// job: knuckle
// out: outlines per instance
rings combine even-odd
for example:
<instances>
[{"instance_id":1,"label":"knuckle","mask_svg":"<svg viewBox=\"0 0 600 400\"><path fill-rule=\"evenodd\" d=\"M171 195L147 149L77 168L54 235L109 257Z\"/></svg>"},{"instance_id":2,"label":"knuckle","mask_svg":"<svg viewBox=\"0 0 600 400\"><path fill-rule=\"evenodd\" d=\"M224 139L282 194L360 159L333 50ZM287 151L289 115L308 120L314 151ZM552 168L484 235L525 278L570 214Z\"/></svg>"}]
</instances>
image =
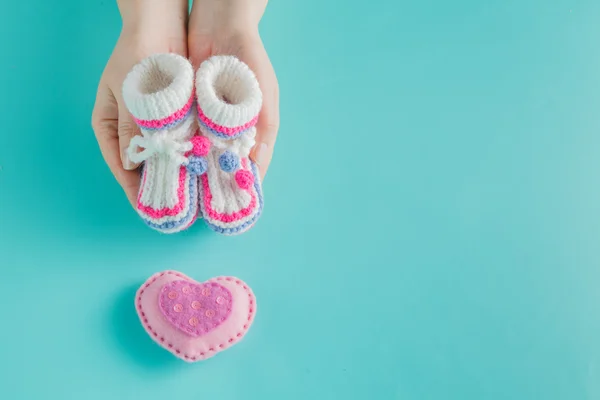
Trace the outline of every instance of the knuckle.
<instances>
[{"instance_id":1,"label":"knuckle","mask_svg":"<svg viewBox=\"0 0 600 400\"><path fill-rule=\"evenodd\" d=\"M116 127L113 121L103 119L96 114L93 114L91 124L96 137L101 138L107 138L114 137L114 132Z\"/></svg>"},{"instance_id":2,"label":"knuckle","mask_svg":"<svg viewBox=\"0 0 600 400\"><path fill-rule=\"evenodd\" d=\"M118 128L118 136L119 138L136 136L137 131L137 127L133 121L125 120L127 121L119 121Z\"/></svg>"}]
</instances>

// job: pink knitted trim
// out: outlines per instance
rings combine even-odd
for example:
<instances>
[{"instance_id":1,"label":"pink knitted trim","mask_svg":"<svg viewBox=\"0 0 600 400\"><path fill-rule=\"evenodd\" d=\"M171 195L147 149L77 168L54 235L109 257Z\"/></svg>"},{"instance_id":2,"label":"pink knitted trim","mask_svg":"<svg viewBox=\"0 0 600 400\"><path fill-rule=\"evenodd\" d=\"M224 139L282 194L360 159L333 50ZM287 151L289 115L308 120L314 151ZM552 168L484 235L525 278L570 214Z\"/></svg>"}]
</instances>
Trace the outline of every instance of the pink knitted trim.
<instances>
[{"instance_id":1,"label":"pink knitted trim","mask_svg":"<svg viewBox=\"0 0 600 400\"><path fill-rule=\"evenodd\" d=\"M227 341L209 348L207 352L200 352L199 354L189 355L179 349L175 348L172 343L165 343L165 338L160 336L150 325L141 304L141 296L147 288L159 278L166 274L170 274L187 280L192 279L184 275L175 271L166 271L156 274L147 281L138 291L136 295L136 305L140 319L144 328L151 337L162 345L166 345L169 351L178 356L183 355L184 359L190 361L202 360L211 357L216 353L234 344L234 342L240 340L245 334L253 320L255 313L254 297L248 286L238 279L235 280L231 277L219 277L208 280L207 282L218 281L225 281L234 282L245 290L248 295L250 308L248 312L247 321L243 326L242 330L238 332L235 336L230 337Z\"/></svg>"},{"instance_id":2,"label":"pink knitted trim","mask_svg":"<svg viewBox=\"0 0 600 400\"><path fill-rule=\"evenodd\" d=\"M205 210L209 217L215 220L227 223L234 222L249 216L253 212L257 205L257 201L256 194L252 191L252 187L248 189L242 189L248 191L251 195L251 203L245 208L232 214L220 213L213 209L211 205L212 195L209 184L207 174L203 174L201 177L204 194L204 202Z\"/></svg>"},{"instance_id":3,"label":"pink knitted trim","mask_svg":"<svg viewBox=\"0 0 600 400\"><path fill-rule=\"evenodd\" d=\"M180 169L179 180L179 184L177 192L178 198L178 203L173 208L165 207L161 209L154 209L153 207L142 204L141 199L145 185L147 175L146 171L144 171L141 189L138 196L137 208L152 218L158 219L167 216L176 216L181 212L185 204L185 192L184 194L187 170L185 166L181 166Z\"/></svg>"},{"instance_id":4,"label":"pink knitted trim","mask_svg":"<svg viewBox=\"0 0 600 400\"><path fill-rule=\"evenodd\" d=\"M204 124L211 129L219 132L224 134L228 136L232 136L240 132L248 129L252 127L257 123L258 119L258 115L244 125L235 127L227 127L217 124L204 114L199 104L197 104L198 117L202 122Z\"/></svg>"},{"instance_id":5,"label":"pink knitted trim","mask_svg":"<svg viewBox=\"0 0 600 400\"><path fill-rule=\"evenodd\" d=\"M166 118L154 120L144 120L133 117L136 124L142 127L146 128L155 129L159 129L165 126L173 123L183 118L188 112L191 108L193 104L195 97L195 92L196 91L192 90L192 94L190 98L186 104L182 108Z\"/></svg>"}]
</instances>

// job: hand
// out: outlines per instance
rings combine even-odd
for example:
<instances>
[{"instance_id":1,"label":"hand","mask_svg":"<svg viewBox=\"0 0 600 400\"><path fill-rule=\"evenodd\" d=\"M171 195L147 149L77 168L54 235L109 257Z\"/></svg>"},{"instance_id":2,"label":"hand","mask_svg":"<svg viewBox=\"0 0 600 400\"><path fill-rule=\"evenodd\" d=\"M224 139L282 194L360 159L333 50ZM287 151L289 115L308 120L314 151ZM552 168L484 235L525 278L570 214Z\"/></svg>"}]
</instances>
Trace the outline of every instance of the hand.
<instances>
[{"instance_id":1,"label":"hand","mask_svg":"<svg viewBox=\"0 0 600 400\"><path fill-rule=\"evenodd\" d=\"M126 150L131 139L140 132L124 104L121 88L127 74L135 64L151 54L173 52L187 56L186 22L187 18L187 0L155 0L142 6L138 0L119 0L119 6L123 20L123 29L99 82L95 106L92 115L92 125L103 156L111 171L125 192L131 204L135 205L140 183L140 179L136 164L132 163L127 157ZM174 3L180 3L176 8Z\"/></svg>"},{"instance_id":2,"label":"hand","mask_svg":"<svg viewBox=\"0 0 600 400\"><path fill-rule=\"evenodd\" d=\"M188 31L188 47L190 58L195 69L206 59L214 55L234 55L247 64L254 72L257 77L263 96L263 105L258 119L257 128L256 144L251 153L250 157L258 166L263 179L271 160L279 126L279 90L276 76L258 32L258 24L264 12L268 0L194 0Z\"/></svg>"}]
</instances>

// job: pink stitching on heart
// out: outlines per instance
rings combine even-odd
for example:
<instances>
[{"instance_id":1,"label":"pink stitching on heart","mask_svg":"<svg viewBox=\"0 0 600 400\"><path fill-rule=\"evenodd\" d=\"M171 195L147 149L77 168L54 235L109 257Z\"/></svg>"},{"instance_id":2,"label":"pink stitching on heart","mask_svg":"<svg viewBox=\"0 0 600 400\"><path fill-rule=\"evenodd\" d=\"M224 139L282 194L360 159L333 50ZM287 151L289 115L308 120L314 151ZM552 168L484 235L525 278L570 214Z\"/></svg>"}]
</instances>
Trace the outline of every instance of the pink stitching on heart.
<instances>
[{"instance_id":1,"label":"pink stitching on heart","mask_svg":"<svg viewBox=\"0 0 600 400\"><path fill-rule=\"evenodd\" d=\"M172 271L165 271L153 277L151 281L147 282L142 289L141 288L136 300L138 309L140 310L140 315L145 316L141 303L141 296L148 287L161 277L168 274L187 280L189 278L179 273ZM254 310L252 298L253 298L252 293L247 286L242 284L240 280L236 280L235 283L240 286L242 286L245 290L249 298L249 306L248 321L251 321L254 313ZM230 344L242 337L245 331L249 328L248 324L245 324L242 331L238 332L235 337L229 338L227 342ZM144 318L142 324L147 332L158 338L158 333L154 331L148 323L148 319ZM194 361L203 357L208 354L205 352L201 352L196 355L190 355L183 353L184 359L190 359ZM221 281L225 280L230 282L234 280L230 277L216 277L204 283L215 281ZM175 351L178 355L183 352L175 347ZM215 352L214 347L210 347L208 352ZM166 343L169 348L173 349L173 345L170 343ZM164 343L165 338L160 336L159 340ZM219 347L226 345L228 343L220 343Z\"/></svg>"}]
</instances>

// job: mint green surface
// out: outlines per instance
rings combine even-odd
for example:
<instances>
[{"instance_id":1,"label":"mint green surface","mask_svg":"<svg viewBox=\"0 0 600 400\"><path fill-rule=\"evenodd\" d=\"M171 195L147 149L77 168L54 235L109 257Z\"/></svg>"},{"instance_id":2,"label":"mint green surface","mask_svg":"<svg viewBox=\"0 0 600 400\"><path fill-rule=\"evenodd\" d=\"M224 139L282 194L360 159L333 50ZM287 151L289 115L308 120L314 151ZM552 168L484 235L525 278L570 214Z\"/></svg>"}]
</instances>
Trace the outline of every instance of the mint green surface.
<instances>
[{"instance_id":1,"label":"mint green surface","mask_svg":"<svg viewBox=\"0 0 600 400\"><path fill-rule=\"evenodd\" d=\"M261 29L281 85L281 129L274 159L265 183L266 208L256 228L237 238L219 237L200 223L187 233L166 237L147 229L134 213L101 158L89 123L97 82L121 27L114 1L31 1L3 2L0 15L0 299L0 398L8 400L50 399L107 400L237 399L278 400L323 399L598 400L600 393L600 4L597 0L479 0L271 1ZM140 326L133 308L134 291L148 276L163 269L177 269L200 280L223 274L239 276L253 287L259 303L254 326L242 343L210 360L188 366L154 344Z\"/></svg>"}]
</instances>

